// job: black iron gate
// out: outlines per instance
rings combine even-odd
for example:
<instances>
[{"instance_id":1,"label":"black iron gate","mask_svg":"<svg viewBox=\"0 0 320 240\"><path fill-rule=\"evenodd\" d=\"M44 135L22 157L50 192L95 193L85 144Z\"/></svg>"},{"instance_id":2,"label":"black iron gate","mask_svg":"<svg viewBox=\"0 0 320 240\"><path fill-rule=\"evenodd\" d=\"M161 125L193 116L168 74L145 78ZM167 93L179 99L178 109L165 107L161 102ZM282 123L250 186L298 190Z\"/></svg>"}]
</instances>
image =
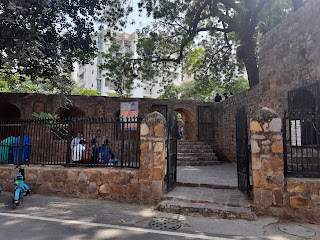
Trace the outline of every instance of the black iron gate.
<instances>
[{"instance_id":1,"label":"black iron gate","mask_svg":"<svg viewBox=\"0 0 320 240\"><path fill-rule=\"evenodd\" d=\"M167 174L166 178L167 184L167 192L171 191L176 186L177 176L177 147L178 131L177 116L176 114L172 114L169 118L167 124L168 122L168 130L167 151Z\"/></svg>"},{"instance_id":2,"label":"black iron gate","mask_svg":"<svg viewBox=\"0 0 320 240\"><path fill-rule=\"evenodd\" d=\"M249 197L252 197L252 185L250 182L250 151L248 143L247 117L246 106L244 106L237 110L236 121L236 141L237 163L238 188Z\"/></svg>"},{"instance_id":3,"label":"black iron gate","mask_svg":"<svg viewBox=\"0 0 320 240\"><path fill-rule=\"evenodd\" d=\"M198 139L201 141L211 141L214 139L213 122L213 107L211 106L199 106L198 109Z\"/></svg>"}]
</instances>

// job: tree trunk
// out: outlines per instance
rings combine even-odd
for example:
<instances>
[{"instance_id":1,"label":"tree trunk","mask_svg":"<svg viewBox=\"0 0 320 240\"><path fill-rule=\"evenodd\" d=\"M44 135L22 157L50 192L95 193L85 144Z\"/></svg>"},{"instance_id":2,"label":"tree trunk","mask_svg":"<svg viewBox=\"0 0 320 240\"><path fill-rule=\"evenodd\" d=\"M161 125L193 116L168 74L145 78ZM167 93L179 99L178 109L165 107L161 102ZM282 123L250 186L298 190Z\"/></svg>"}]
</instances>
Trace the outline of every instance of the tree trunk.
<instances>
[{"instance_id":1,"label":"tree trunk","mask_svg":"<svg viewBox=\"0 0 320 240\"><path fill-rule=\"evenodd\" d=\"M249 86L252 87L258 84L259 82L259 70L257 64L257 60L255 54L255 49L254 44L252 39L248 40L242 41L243 45L238 48L237 53L238 58L240 58L244 63L247 71L249 83Z\"/></svg>"}]
</instances>

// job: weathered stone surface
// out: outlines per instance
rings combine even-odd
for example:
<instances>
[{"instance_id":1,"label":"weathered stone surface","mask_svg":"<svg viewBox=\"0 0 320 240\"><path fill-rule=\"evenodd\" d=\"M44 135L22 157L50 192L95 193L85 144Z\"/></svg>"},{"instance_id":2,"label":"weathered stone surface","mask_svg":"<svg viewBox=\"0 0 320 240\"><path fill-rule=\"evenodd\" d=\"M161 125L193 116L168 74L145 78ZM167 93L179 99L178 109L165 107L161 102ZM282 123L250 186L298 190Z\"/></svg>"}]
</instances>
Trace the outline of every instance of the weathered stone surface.
<instances>
[{"instance_id":1,"label":"weathered stone surface","mask_svg":"<svg viewBox=\"0 0 320 240\"><path fill-rule=\"evenodd\" d=\"M274 172L278 171L282 171L283 169L283 161L279 156L275 156L263 160L262 165L262 167L261 165L263 171L274 171Z\"/></svg>"},{"instance_id":2,"label":"weathered stone surface","mask_svg":"<svg viewBox=\"0 0 320 240\"><path fill-rule=\"evenodd\" d=\"M262 207L265 206L271 206L272 202L272 192L267 190L254 189L254 200L255 204L256 204Z\"/></svg>"},{"instance_id":3,"label":"weathered stone surface","mask_svg":"<svg viewBox=\"0 0 320 240\"><path fill-rule=\"evenodd\" d=\"M260 188L262 184L261 175L262 174L256 171L254 171L253 174L253 182L254 188Z\"/></svg>"},{"instance_id":4,"label":"weathered stone surface","mask_svg":"<svg viewBox=\"0 0 320 240\"><path fill-rule=\"evenodd\" d=\"M104 184L99 187L99 194L107 194L111 193L111 189L108 183Z\"/></svg>"},{"instance_id":5,"label":"weathered stone surface","mask_svg":"<svg viewBox=\"0 0 320 240\"><path fill-rule=\"evenodd\" d=\"M251 152L254 153L259 153L260 151L259 145L258 145L257 141L253 140L251 140Z\"/></svg>"},{"instance_id":6,"label":"weathered stone surface","mask_svg":"<svg viewBox=\"0 0 320 240\"><path fill-rule=\"evenodd\" d=\"M251 121L250 124L250 130L253 132L261 132L262 130L261 126L260 126L259 122L255 121Z\"/></svg>"},{"instance_id":7,"label":"weathered stone surface","mask_svg":"<svg viewBox=\"0 0 320 240\"><path fill-rule=\"evenodd\" d=\"M263 135L253 134L251 137L251 139L258 140L262 140L267 138Z\"/></svg>"},{"instance_id":8,"label":"weathered stone surface","mask_svg":"<svg viewBox=\"0 0 320 240\"><path fill-rule=\"evenodd\" d=\"M96 183L95 182L91 182L88 187L88 188L89 193L95 193L98 189L98 187Z\"/></svg>"},{"instance_id":9,"label":"weathered stone surface","mask_svg":"<svg viewBox=\"0 0 320 240\"><path fill-rule=\"evenodd\" d=\"M269 124L269 131L274 132L281 132L281 119L279 118L274 118L274 120L273 118Z\"/></svg>"},{"instance_id":10,"label":"weathered stone surface","mask_svg":"<svg viewBox=\"0 0 320 240\"><path fill-rule=\"evenodd\" d=\"M142 136L144 136L148 134L149 130L149 128L147 124L146 123L142 123L140 127L140 132Z\"/></svg>"},{"instance_id":11,"label":"weathered stone surface","mask_svg":"<svg viewBox=\"0 0 320 240\"><path fill-rule=\"evenodd\" d=\"M257 157L252 157L252 168L253 170L257 170L257 171L261 170L262 164L261 158Z\"/></svg>"},{"instance_id":12,"label":"weathered stone surface","mask_svg":"<svg viewBox=\"0 0 320 240\"><path fill-rule=\"evenodd\" d=\"M153 179L156 180L163 180L164 178L164 171L162 166L160 167L156 167L152 170L153 174Z\"/></svg>"},{"instance_id":13,"label":"weathered stone surface","mask_svg":"<svg viewBox=\"0 0 320 240\"><path fill-rule=\"evenodd\" d=\"M309 202L308 199L302 196L291 196L290 199L290 204L292 208L298 208L308 206Z\"/></svg>"},{"instance_id":14,"label":"weathered stone surface","mask_svg":"<svg viewBox=\"0 0 320 240\"><path fill-rule=\"evenodd\" d=\"M316 181L318 182L310 182L309 185L311 194L318 195L320 195L320 181Z\"/></svg>"},{"instance_id":15,"label":"weathered stone surface","mask_svg":"<svg viewBox=\"0 0 320 240\"><path fill-rule=\"evenodd\" d=\"M155 131L155 136L158 137L163 137L164 135L164 125L162 124L157 124L154 129Z\"/></svg>"},{"instance_id":16,"label":"weathered stone surface","mask_svg":"<svg viewBox=\"0 0 320 240\"><path fill-rule=\"evenodd\" d=\"M272 148L272 152L275 153L282 153L283 151L283 145L282 141L277 141L273 143L271 147Z\"/></svg>"},{"instance_id":17,"label":"weathered stone surface","mask_svg":"<svg viewBox=\"0 0 320 240\"><path fill-rule=\"evenodd\" d=\"M302 182L298 181L297 182L293 181L287 181L287 186L286 188L289 193L301 193L305 192L307 187L307 183L306 182Z\"/></svg>"},{"instance_id":18,"label":"weathered stone surface","mask_svg":"<svg viewBox=\"0 0 320 240\"><path fill-rule=\"evenodd\" d=\"M87 177L85 173L81 172L79 175L78 180L78 182L86 182L87 181Z\"/></svg>"},{"instance_id":19,"label":"weathered stone surface","mask_svg":"<svg viewBox=\"0 0 320 240\"><path fill-rule=\"evenodd\" d=\"M162 142L156 142L154 145L154 152L156 153L165 151L164 150L164 143Z\"/></svg>"},{"instance_id":20,"label":"weathered stone surface","mask_svg":"<svg viewBox=\"0 0 320 240\"><path fill-rule=\"evenodd\" d=\"M276 206L280 207L284 205L284 194L282 190L280 189L276 189L272 191L272 196L273 198L272 203L275 207Z\"/></svg>"}]
</instances>

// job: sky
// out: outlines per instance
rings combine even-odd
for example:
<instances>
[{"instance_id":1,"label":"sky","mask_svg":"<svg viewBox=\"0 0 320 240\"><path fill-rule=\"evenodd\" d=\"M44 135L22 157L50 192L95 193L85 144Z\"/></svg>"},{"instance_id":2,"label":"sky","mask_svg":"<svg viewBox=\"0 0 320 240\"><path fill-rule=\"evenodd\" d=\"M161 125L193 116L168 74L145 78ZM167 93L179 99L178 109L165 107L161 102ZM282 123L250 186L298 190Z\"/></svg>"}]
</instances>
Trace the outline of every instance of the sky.
<instances>
[{"instance_id":1,"label":"sky","mask_svg":"<svg viewBox=\"0 0 320 240\"><path fill-rule=\"evenodd\" d=\"M133 12L129 15L128 19L128 23L127 26L124 30L124 32L131 33L135 32L137 29L141 29L151 23L152 19L153 18L148 18L145 11L140 14L140 13L138 10L137 3L138 5L139 0L131 0L131 5L133 8ZM134 19L135 23L134 25L130 24Z\"/></svg>"}]
</instances>

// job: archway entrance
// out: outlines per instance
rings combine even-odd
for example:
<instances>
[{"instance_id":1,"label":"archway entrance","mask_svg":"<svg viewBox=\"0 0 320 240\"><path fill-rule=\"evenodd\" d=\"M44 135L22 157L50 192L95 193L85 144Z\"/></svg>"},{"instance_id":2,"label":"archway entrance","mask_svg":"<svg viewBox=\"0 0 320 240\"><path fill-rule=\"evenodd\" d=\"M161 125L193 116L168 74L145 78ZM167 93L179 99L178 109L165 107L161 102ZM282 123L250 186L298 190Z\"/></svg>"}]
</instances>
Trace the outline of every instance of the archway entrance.
<instances>
[{"instance_id":1,"label":"archway entrance","mask_svg":"<svg viewBox=\"0 0 320 240\"><path fill-rule=\"evenodd\" d=\"M193 114L188 110L181 108L175 109L175 112L179 113L178 114L178 124L179 130L183 130L181 132L181 136L183 140L194 140L194 135L195 137L194 130L194 121Z\"/></svg>"}]
</instances>

